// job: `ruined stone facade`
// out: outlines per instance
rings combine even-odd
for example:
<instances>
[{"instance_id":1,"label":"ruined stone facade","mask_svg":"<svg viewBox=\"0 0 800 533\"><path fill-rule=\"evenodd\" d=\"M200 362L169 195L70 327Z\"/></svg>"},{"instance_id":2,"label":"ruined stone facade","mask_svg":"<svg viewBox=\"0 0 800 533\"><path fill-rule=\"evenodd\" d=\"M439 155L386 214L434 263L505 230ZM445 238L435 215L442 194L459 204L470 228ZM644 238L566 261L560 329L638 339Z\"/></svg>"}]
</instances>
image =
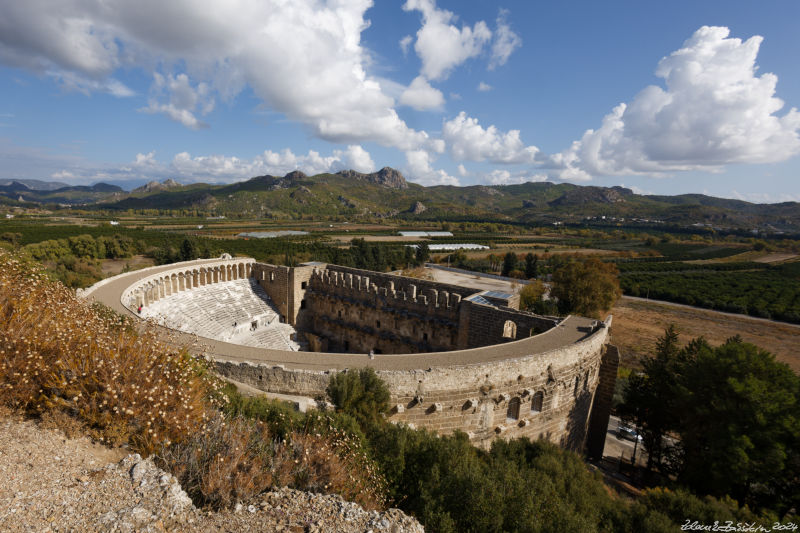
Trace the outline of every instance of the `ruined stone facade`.
<instances>
[{"instance_id":1,"label":"ruined stone facade","mask_svg":"<svg viewBox=\"0 0 800 533\"><path fill-rule=\"evenodd\" d=\"M486 446L495 438L531 437L548 439L570 449L581 450L588 444L591 454L601 453L619 359L615 348L607 346L610 318L601 323L577 317L557 319L514 310L515 299L452 285L318 263L291 267L257 263L250 259L231 259L214 262L177 264L131 283L121 294L121 302L130 309L196 286L247 276L255 277L279 309L283 320L306 332L313 352L243 349L239 346L217 341L213 346L217 369L222 375L268 392L307 396L323 396L332 373L370 365L388 385L393 400L389 421L428 428L446 434L458 430L466 432L474 443ZM372 350L374 359L364 355Z\"/></svg>"}]
</instances>

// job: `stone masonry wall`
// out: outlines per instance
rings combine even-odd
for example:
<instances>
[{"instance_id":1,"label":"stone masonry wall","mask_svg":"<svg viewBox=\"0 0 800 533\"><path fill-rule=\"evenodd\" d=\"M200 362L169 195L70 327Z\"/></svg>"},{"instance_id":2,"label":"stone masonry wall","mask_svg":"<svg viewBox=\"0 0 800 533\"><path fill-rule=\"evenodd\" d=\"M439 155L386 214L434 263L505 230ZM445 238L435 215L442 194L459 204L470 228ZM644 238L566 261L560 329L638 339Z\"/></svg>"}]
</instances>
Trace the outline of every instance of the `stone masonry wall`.
<instances>
[{"instance_id":1,"label":"stone masonry wall","mask_svg":"<svg viewBox=\"0 0 800 533\"><path fill-rule=\"evenodd\" d=\"M450 350L457 346L461 294L428 288L424 294L419 293L415 284L404 283L406 291L394 289L393 281L389 281L387 286L380 286L373 282L373 273L368 271L343 272L338 270L318 270L310 280L306 297L306 310L310 318L305 324L316 334L328 338L328 351L355 352L365 353L373 349L377 353L409 353Z\"/></svg>"},{"instance_id":2,"label":"stone masonry wall","mask_svg":"<svg viewBox=\"0 0 800 533\"><path fill-rule=\"evenodd\" d=\"M606 350L603 355L600 370L600 380L595 393L595 398L589 421L589 433L587 441L587 452L590 457L599 459L603 457L606 434L610 416L616 380L620 357L618 347L611 345L606 345Z\"/></svg>"},{"instance_id":3,"label":"stone masonry wall","mask_svg":"<svg viewBox=\"0 0 800 533\"><path fill-rule=\"evenodd\" d=\"M252 268L253 275L278 309L281 315L281 321L291 323L288 319L292 316L290 312L290 275L291 271L290 267L273 265L264 263L255 263Z\"/></svg>"},{"instance_id":4,"label":"stone masonry wall","mask_svg":"<svg viewBox=\"0 0 800 533\"><path fill-rule=\"evenodd\" d=\"M521 436L547 439L569 449L581 451L586 441L589 419L595 393L600 382L600 370L608 328L602 327L585 340L554 350L518 358L472 365L442 367L405 371L378 371L379 376L386 382L391 394L392 410L388 420L431 429L445 435L458 429L467 432L472 442L487 447L493 438L509 439ZM282 366L224 362L216 362L217 370L223 375L265 391L314 397L324 396L328 381L335 370L319 372L288 369Z\"/></svg>"},{"instance_id":5,"label":"stone masonry wall","mask_svg":"<svg viewBox=\"0 0 800 533\"><path fill-rule=\"evenodd\" d=\"M466 301L468 306L467 337L466 346L471 348L507 342L529 337L548 330L557 324L556 320L508 308L497 308Z\"/></svg>"},{"instance_id":6,"label":"stone masonry wall","mask_svg":"<svg viewBox=\"0 0 800 533\"><path fill-rule=\"evenodd\" d=\"M555 326L558 321L505 307L500 308L477 304L464 299L477 291L451 285L384 274L362 270L329 265L317 270L310 276L305 297L305 317L301 322L306 329L325 340L327 350L341 352L411 353L452 350L491 345L521 339L545 331Z\"/></svg>"}]
</instances>

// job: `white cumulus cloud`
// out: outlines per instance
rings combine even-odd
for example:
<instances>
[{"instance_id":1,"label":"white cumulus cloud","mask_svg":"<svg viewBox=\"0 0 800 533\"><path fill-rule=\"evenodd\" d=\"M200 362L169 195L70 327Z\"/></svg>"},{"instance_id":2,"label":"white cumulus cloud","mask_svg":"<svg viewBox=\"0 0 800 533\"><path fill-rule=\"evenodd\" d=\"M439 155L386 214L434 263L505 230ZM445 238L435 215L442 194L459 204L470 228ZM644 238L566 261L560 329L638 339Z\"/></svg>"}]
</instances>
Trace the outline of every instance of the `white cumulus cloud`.
<instances>
[{"instance_id":1,"label":"white cumulus cloud","mask_svg":"<svg viewBox=\"0 0 800 533\"><path fill-rule=\"evenodd\" d=\"M547 175L542 173L531 173L528 171L520 171L514 172L504 169L495 169L486 176L491 184L496 185L506 185L519 184L529 182L541 182L547 180Z\"/></svg>"},{"instance_id":2,"label":"white cumulus cloud","mask_svg":"<svg viewBox=\"0 0 800 533\"><path fill-rule=\"evenodd\" d=\"M410 46L413 41L413 37L410 35L405 35L399 42L400 47L405 57L407 54Z\"/></svg>"},{"instance_id":3,"label":"white cumulus cloud","mask_svg":"<svg viewBox=\"0 0 800 533\"><path fill-rule=\"evenodd\" d=\"M492 90L492 86L482 81L477 85L477 90L480 92L487 92Z\"/></svg>"},{"instance_id":4,"label":"white cumulus cloud","mask_svg":"<svg viewBox=\"0 0 800 533\"><path fill-rule=\"evenodd\" d=\"M433 168L431 163L433 158L429 152L425 150L414 150L406 152L407 167L405 170L406 177L410 180L426 186L439 185L459 185L459 180L441 169L437 170Z\"/></svg>"},{"instance_id":5,"label":"white cumulus cloud","mask_svg":"<svg viewBox=\"0 0 800 533\"><path fill-rule=\"evenodd\" d=\"M432 87L424 77L418 75L401 95L399 101L400 104L409 106L417 110L424 110L441 109L444 104L444 97L441 91Z\"/></svg>"},{"instance_id":6,"label":"white cumulus cloud","mask_svg":"<svg viewBox=\"0 0 800 533\"><path fill-rule=\"evenodd\" d=\"M186 74L164 76L158 73L154 73L154 82L151 90L152 94L147 107L140 110L149 113L161 113L191 129L199 129L209 126L197 118L196 113L207 114L213 110L215 102L209 87L206 83L199 83L196 87L192 87L190 80ZM168 102L158 101L163 99L166 93Z\"/></svg>"},{"instance_id":7,"label":"white cumulus cloud","mask_svg":"<svg viewBox=\"0 0 800 533\"><path fill-rule=\"evenodd\" d=\"M325 156L314 150L309 150L307 154L297 155L287 148L277 152L268 149L251 159L244 159L233 156L215 155L193 156L186 152L176 154L166 170L192 181L209 179L213 181L222 181L229 182L261 175L283 175L294 170L300 170L309 175L352 169L362 172L371 172L375 170L375 165L369 153L358 145L349 145L346 150L334 150L331 155ZM140 157L144 160L151 160L151 153L144 156L139 153L134 164L139 163Z\"/></svg>"},{"instance_id":8,"label":"white cumulus cloud","mask_svg":"<svg viewBox=\"0 0 800 533\"><path fill-rule=\"evenodd\" d=\"M539 150L536 146L526 146L521 140L519 130L511 130L505 133L501 132L493 125L484 129L475 118L470 117L463 111L451 120L443 122L442 136L455 160L484 161L502 164L531 164L536 161Z\"/></svg>"},{"instance_id":9,"label":"white cumulus cloud","mask_svg":"<svg viewBox=\"0 0 800 533\"><path fill-rule=\"evenodd\" d=\"M800 152L800 114L794 107L781 116L777 115L784 105L775 95L777 76L771 73L757 74L756 60L762 38L756 35L744 41L729 37L729 28L703 26L681 48L659 62L656 75L664 80L665 87L649 86L636 95L632 102L618 105L603 120L599 129L586 131L582 138L562 153L552 156L550 162L555 168L553 175L562 179L585 180L597 175L654 174L688 170L720 170L724 165L738 163L766 163L782 161Z\"/></svg>"},{"instance_id":10,"label":"white cumulus cloud","mask_svg":"<svg viewBox=\"0 0 800 533\"><path fill-rule=\"evenodd\" d=\"M497 27L491 49L491 58L488 67L490 71L505 64L515 49L519 48L522 44L521 38L511 28L507 21L507 16L509 15L509 11L505 9L501 9L496 21Z\"/></svg>"},{"instance_id":11,"label":"white cumulus cloud","mask_svg":"<svg viewBox=\"0 0 800 533\"><path fill-rule=\"evenodd\" d=\"M430 80L445 80L454 68L468 60L481 54L493 35L484 21L479 21L472 26L464 25L459 29L453 23L457 17L451 11L436 8L436 0L407 0L402 9L408 11L416 10L422 13L423 23L416 35L415 49L422 62L421 74Z\"/></svg>"},{"instance_id":12,"label":"white cumulus cloud","mask_svg":"<svg viewBox=\"0 0 800 533\"><path fill-rule=\"evenodd\" d=\"M428 139L426 133L410 129L394 109L395 100L383 92L379 82L366 73L370 53L361 45L361 32L370 25L363 15L372 4L371 0L322 1L318 0L233 0L226 2L208 2L201 0L137 0L67 0L55 3L49 0L0 0L0 62L18 67L104 83L120 68L138 68L163 75L166 81L187 75L187 84L197 91L203 83L223 99L233 98L247 86L272 109L307 126L317 137L337 143L358 143L366 139L405 150L416 149ZM201 128L200 107L194 111L164 96L144 109L165 114L187 126ZM127 93L120 85L106 83L107 91L120 95Z\"/></svg>"}]
</instances>

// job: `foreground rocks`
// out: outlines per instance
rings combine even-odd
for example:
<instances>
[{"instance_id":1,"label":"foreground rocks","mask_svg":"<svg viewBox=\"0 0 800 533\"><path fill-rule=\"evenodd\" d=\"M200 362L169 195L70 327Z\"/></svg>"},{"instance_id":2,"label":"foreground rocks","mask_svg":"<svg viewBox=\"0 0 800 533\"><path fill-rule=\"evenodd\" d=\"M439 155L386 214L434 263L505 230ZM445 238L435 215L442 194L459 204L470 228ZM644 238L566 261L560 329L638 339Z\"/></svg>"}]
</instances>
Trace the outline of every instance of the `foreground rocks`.
<instances>
[{"instance_id":1,"label":"foreground rocks","mask_svg":"<svg viewBox=\"0 0 800 533\"><path fill-rule=\"evenodd\" d=\"M424 528L415 520L395 508L384 512L368 511L335 495L320 495L284 488L265 493L252 501L238 504L235 509L221 512L207 512L196 508L173 476L157 468L152 461L135 454L122 456L124 452L111 450L94 444L85 438L68 439L59 431L41 428L34 423L3 415L0 423L0 531L105 531L109 532L148 531L196 531L357 532L422 532Z\"/></svg>"}]
</instances>

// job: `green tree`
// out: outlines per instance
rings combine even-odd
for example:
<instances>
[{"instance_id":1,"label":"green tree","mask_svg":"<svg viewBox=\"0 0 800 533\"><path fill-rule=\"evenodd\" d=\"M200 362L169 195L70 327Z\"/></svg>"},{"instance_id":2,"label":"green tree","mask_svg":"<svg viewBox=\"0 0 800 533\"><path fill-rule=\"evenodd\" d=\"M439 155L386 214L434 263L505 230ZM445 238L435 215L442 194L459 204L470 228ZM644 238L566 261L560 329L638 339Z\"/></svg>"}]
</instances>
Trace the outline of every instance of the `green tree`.
<instances>
[{"instance_id":1,"label":"green tree","mask_svg":"<svg viewBox=\"0 0 800 533\"><path fill-rule=\"evenodd\" d=\"M538 256L532 253L528 253L525 257L525 277L528 279L536 278L538 275Z\"/></svg>"},{"instance_id":2,"label":"green tree","mask_svg":"<svg viewBox=\"0 0 800 533\"><path fill-rule=\"evenodd\" d=\"M0 240L8 242L14 246L16 246L19 242L22 237L22 234L17 232L5 232L0 236Z\"/></svg>"},{"instance_id":3,"label":"green tree","mask_svg":"<svg viewBox=\"0 0 800 533\"><path fill-rule=\"evenodd\" d=\"M643 373L631 376L620 411L623 416L637 424L642 430L644 445L653 456L653 465L659 466L663 453L674 450L666 459L665 470L676 473L678 481L696 493L720 498L729 495L739 502L761 510L770 509L782 515L800 503L800 378L784 364L776 362L774 356L736 337L717 347L712 347L702 339L695 339L679 350L674 329L669 328L658 343L655 356L643 361ZM674 444L664 448L665 436L670 433L680 435Z\"/></svg>"},{"instance_id":4,"label":"green tree","mask_svg":"<svg viewBox=\"0 0 800 533\"><path fill-rule=\"evenodd\" d=\"M591 258L584 261L573 261L560 268L553 273L551 295L557 298L559 311L565 314L570 313L575 313L586 316L599 317L600 312L610 309L618 297L620 292L617 267L612 263L605 263L595 258Z\"/></svg>"},{"instance_id":5,"label":"green tree","mask_svg":"<svg viewBox=\"0 0 800 533\"><path fill-rule=\"evenodd\" d=\"M776 362L774 356L735 337L716 349L705 344L696 347L696 356L688 360L683 381L685 392L678 405L679 421L678 430L683 451L683 463L679 479L697 492L719 496L730 494L741 503L773 509L782 514L800 502L800 378L784 364Z\"/></svg>"},{"instance_id":6,"label":"green tree","mask_svg":"<svg viewBox=\"0 0 800 533\"><path fill-rule=\"evenodd\" d=\"M428 261L430 257L430 251L427 243L423 242L417 246L416 253L416 261L417 265L421 265Z\"/></svg>"},{"instance_id":7,"label":"green tree","mask_svg":"<svg viewBox=\"0 0 800 533\"><path fill-rule=\"evenodd\" d=\"M540 280L536 280L524 286L520 291L520 310L533 311L537 308L537 304L541 301L546 289L544 283Z\"/></svg>"},{"instance_id":8,"label":"green tree","mask_svg":"<svg viewBox=\"0 0 800 533\"><path fill-rule=\"evenodd\" d=\"M518 259L516 253L510 251L505 254L501 271L501 275L508 276L511 272L517 268Z\"/></svg>"},{"instance_id":9,"label":"green tree","mask_svg":"<svg viewBox=\"0 0 800 533\"><path fill-rule=\"evenodd\" d=\"M180 252L180 260L185 261L193 260L199 258L199 251L197 245L193 239L186 238L182 241Z\"/></svg>"},{"instance_id":10,"label":"green tree","mask_svg":"<svg viewBox=\"0 0 800 533\"><path fill-rule=\"evenodd\" d=\"M98 259L105 258L106 252L105 247L102 242L97 240L91 235L86 234L68 238L68 241L70 248L75 256L81 258L87 258Z\"/></svg>"},{"instance_id":11,"label":"green tree","mask_svg":"<svg viewBox=\"0 0 800 533\"><path fill-rule=\"evenodd\" d=\"M647 470L656 467L663 471L665 452L665 436L676 427L679 413L677 407L680 392L678 380L684 360L678 341L678 334L672 323L665 331L664 335L658 339L654 356L642 358L640 362L643 368L643 372L631 376L623 393L623 401L618 410L621 417L634 425L642 436L642 443L648 454Z\"/></svg>"},{"instance_id":12,"label":"green tree","mask_svg":"<svg viewBox=\"0 0 800 533\"><path fill-rule=\"evenodd\" d=\"M337 411L344 412L354 417L363 428L373 427L381 421L381 415L388 411L390 396L388 389L372 368L366 367L358 370L339 373L332 376L326 391L331 401L336 407Z\"/></svg>"}]
</instances>

